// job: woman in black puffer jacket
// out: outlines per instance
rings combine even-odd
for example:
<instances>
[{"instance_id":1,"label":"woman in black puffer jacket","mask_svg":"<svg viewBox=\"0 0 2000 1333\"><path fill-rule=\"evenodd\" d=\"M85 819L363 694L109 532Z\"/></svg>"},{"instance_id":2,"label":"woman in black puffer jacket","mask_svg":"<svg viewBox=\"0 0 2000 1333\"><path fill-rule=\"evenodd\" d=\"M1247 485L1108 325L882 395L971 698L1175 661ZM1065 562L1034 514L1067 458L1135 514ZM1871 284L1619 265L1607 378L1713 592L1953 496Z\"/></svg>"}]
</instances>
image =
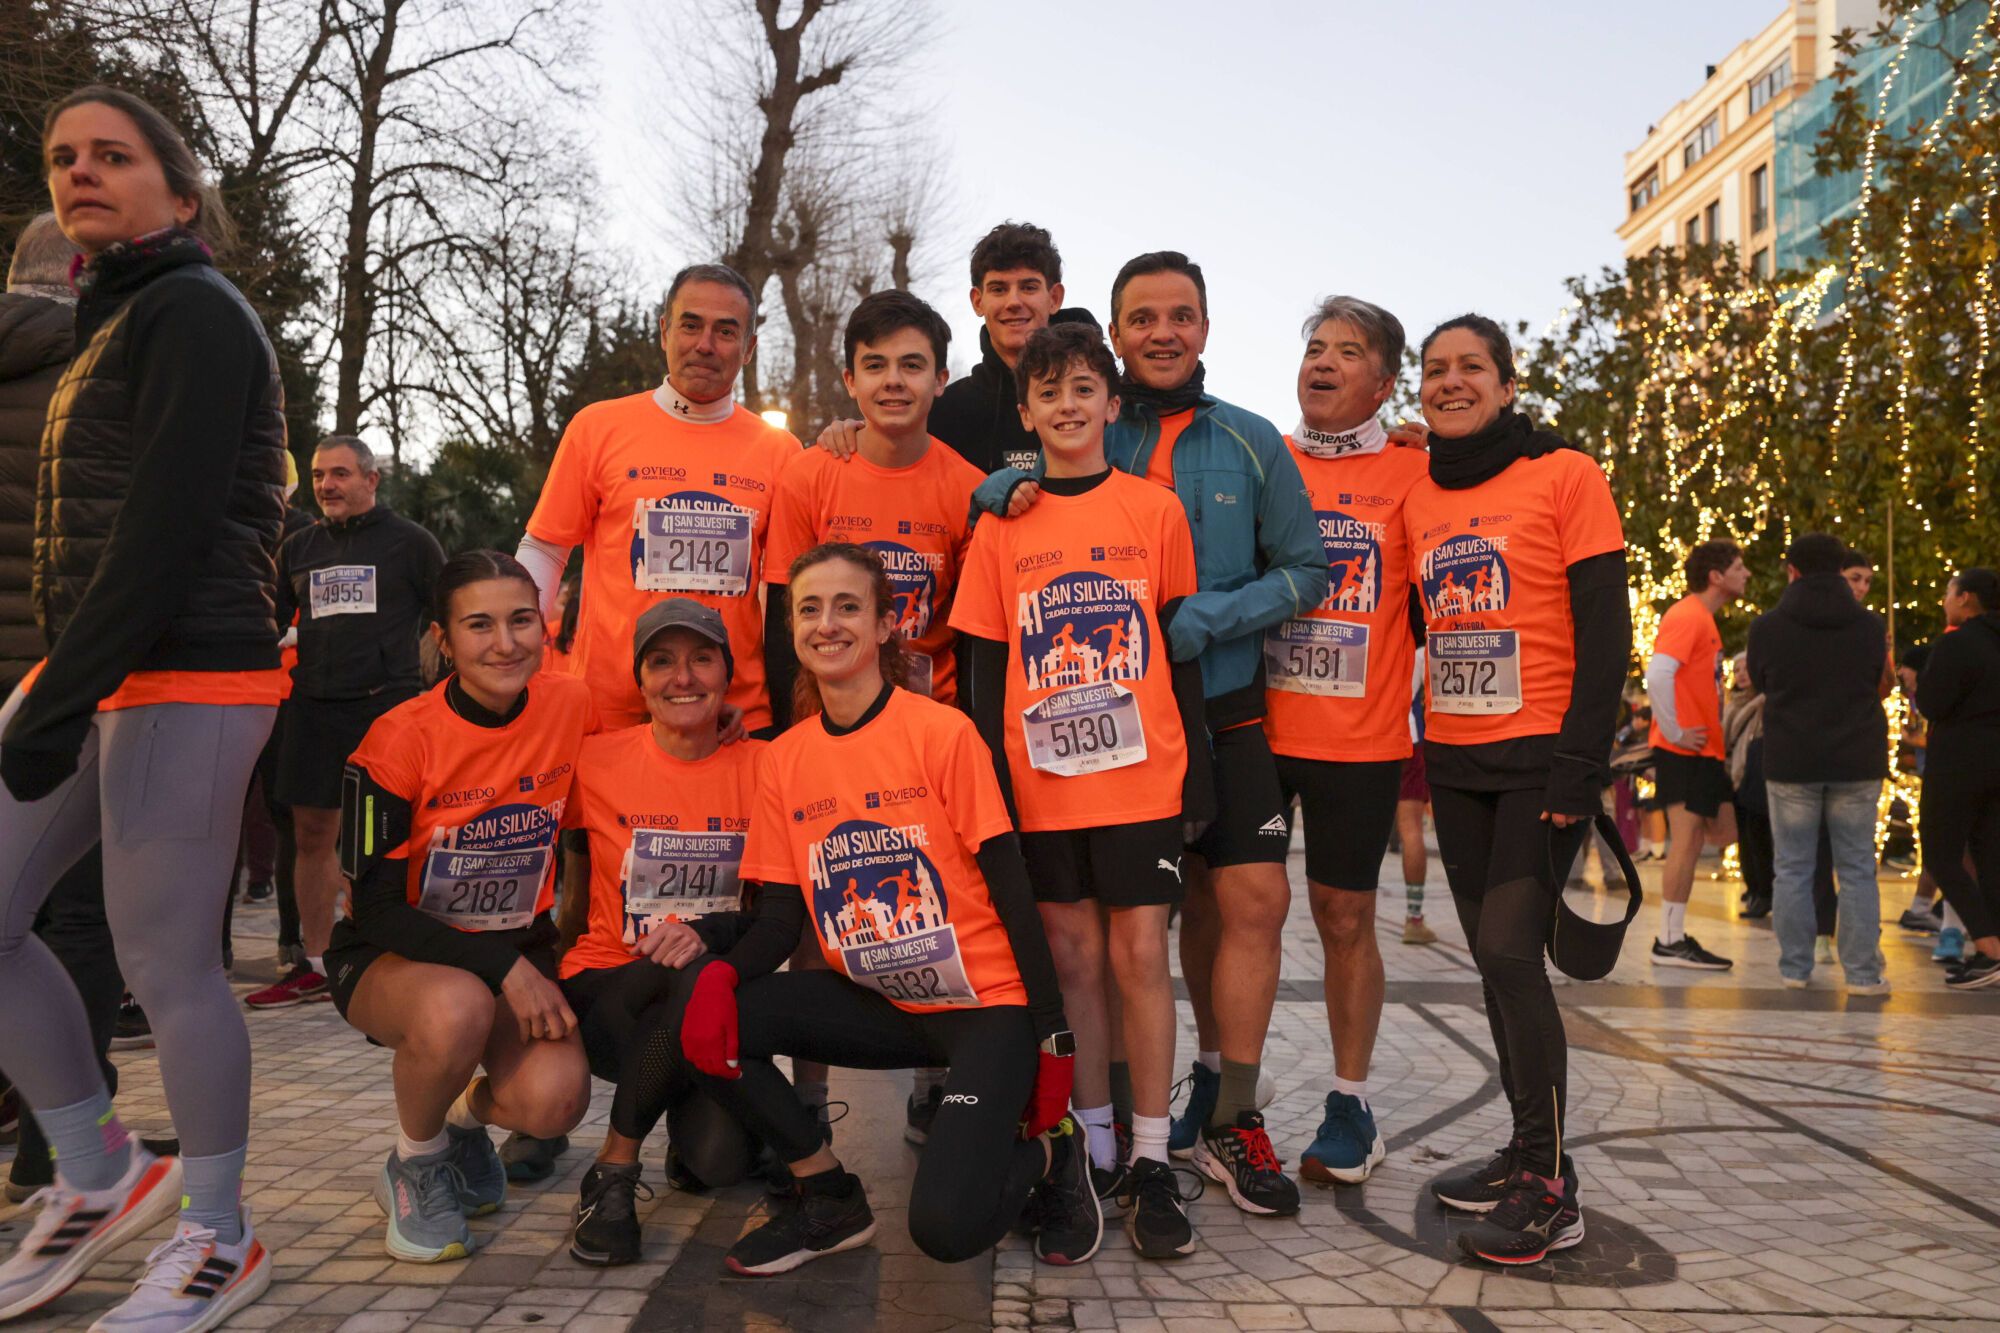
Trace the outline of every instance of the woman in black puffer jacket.
<instances>
[{"instance_id":1,"label":"woman in black puffer jacket","mask_svg":"<svg viewBox=\"0 0 2000 1333\"><path fill-rule=\"evenodd\" d=\"M71 1286L93 1260L181 1208L175 1239L155 1250L119 1317L155 1327L211 1327L264 1291L272 1266L238 1202L250 1107L248 1037L222 969L220 935L250 771L271 727L280 687L273 580L283 504L285 425L276 357L252 308L211 263L229 222L178 131L147 104L113 88L86 88L58 103L44 126L44 159L56 218L79 250L76 352L50 403L38 471L32 595L51 653L0 712L0 1065L15 1076L56 1153L59 1176L31 1230L0 1270L0 1320L31 1311ZM126 1134L109 1104L75 987L29 926L57 876L102 838L107 915L128 987L151 1019L182 1158L155 1159Z\"/></svg>"}]
</instances>

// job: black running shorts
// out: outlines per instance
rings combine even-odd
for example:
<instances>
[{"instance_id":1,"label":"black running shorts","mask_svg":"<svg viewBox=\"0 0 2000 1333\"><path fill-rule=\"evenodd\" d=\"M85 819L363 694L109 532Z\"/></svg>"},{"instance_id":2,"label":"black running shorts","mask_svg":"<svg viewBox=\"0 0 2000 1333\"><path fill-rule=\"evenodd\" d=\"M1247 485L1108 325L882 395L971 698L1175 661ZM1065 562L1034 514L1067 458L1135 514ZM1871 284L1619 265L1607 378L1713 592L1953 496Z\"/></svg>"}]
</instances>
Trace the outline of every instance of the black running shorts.
<instances>
[{"instance_id":1,"label":"black running shorts","mask_svg":"<svg viewBox=\"0 0 2000 1333\"><path fill-rule=\"evenodd\" d=\"M1374 893L1394 826L1405 761L1399 760L1356 762L1315 760L1278 756L1275 760L1288 811L1295 797L1303 820L1307 877L1314 883L1357 892Z\"/></svg>"},{"instance_id":2,"label":"black running shorts","mask_svg":"<svg viewBox=\"0 0 2000 1333\"><path fill-rule=\"evenodd\" d=\"M1083 829L1021 833L1020 843L1037 902L1073 903L1093 898L1108 908L1157 905L1178 906L1183 899L1181 820L1175 818Z\"/></svg>"},{"instance_id":3,"label":"black running shorts","mask_svg":"<svg viewBox=\"0 0 2000 1333\"><path fill-rule=\"evenodd\" d=\"M1280 787L1275 760L1260 721L1227 729L1213 736L1213 758L1218 816L1206 831L1187 850L1202 857L1210 868L1259 863L1284 863L1289 849L1288 807Z\"/></svg>"}]
</instances>

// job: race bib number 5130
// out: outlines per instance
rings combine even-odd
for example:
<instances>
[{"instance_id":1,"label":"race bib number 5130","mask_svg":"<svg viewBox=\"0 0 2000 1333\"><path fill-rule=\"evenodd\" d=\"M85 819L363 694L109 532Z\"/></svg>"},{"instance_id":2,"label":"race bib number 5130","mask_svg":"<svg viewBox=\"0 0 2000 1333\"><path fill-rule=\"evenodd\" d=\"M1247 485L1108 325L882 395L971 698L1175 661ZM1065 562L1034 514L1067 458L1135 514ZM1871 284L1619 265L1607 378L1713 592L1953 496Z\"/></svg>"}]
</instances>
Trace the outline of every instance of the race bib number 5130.
<instances>
[{"instance_id":1,"label":"race bib number 5130","mask_svg":"<svg viewBox=\"0 0 2000 1333\"><path fill-rule=\"evenodd\" d=\"M1431 711L1438 713L1474 715L1513 713L1522 708L1519 633L1511 630L1432 631L1428 636L1427 649Z\"/></svg>"}]
</instances>

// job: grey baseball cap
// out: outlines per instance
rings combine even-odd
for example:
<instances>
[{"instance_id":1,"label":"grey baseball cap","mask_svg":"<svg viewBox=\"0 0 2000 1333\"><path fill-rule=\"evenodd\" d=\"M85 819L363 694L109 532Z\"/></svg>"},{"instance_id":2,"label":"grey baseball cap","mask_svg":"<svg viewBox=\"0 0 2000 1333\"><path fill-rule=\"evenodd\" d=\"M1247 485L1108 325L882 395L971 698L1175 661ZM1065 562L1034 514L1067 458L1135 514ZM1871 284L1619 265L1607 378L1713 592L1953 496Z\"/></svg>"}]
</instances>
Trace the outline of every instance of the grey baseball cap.
<instances>
[{"instance_id":1,"label":"grey baseball cap","mask_svg":"<svg viewBox=\"0 0 2000 1333\"><path fill-rule=\"evenodd\" d=\"M636 680L647 648L653 639L666 630L677 628L686 629L722 647L726 667L733 680L734 663L726 629L719 613L711 607L689 598L673 597L654 604L638 618L633 639L633 668Z\"/></svg>"}]
</instances>

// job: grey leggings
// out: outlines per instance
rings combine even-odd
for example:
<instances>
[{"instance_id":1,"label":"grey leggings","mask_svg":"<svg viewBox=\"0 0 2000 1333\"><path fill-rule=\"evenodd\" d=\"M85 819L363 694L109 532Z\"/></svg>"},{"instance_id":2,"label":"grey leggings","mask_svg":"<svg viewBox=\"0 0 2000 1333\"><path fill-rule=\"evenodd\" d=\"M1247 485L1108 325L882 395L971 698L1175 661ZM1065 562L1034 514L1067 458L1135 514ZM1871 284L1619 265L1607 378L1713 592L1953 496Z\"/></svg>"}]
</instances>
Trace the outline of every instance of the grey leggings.
<instances>
[{"instance_id":1,"label":"grey leggings","mask_svg":"<svg viewBox=\"0 0 2000 1333\"><path fill-rule=\"evenodd\" d=\"M250 1046L243 1018L222 970L220 933L239 837L244 792L276 711L271 707L162 704L98 714L80 753L78 772L48 797L25 805L0 788L0 1062L35 1108L72 1106L104 1090L83 1006L69 975L32 929L37 912L60 876L102 838L106 915L125 982L153 1025L166 1098L185 1153L198 1157L233 1152L248 1140ZM0 712L2 728L20 705L17 693Z\"/></svg>"}]
</instances>

